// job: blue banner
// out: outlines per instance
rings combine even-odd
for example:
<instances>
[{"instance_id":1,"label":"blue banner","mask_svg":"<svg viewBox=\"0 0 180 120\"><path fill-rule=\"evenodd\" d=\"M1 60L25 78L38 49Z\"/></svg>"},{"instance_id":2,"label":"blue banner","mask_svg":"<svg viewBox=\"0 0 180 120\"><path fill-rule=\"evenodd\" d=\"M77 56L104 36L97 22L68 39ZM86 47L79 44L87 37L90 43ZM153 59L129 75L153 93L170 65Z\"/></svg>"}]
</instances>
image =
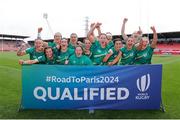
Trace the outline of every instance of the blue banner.
<instances>
[{"instance_id":1,"label":"blue banner","mask_svg":"<svg viewBox=\"0 0 180 120\"><path fill-rule=\"evenodd\" d=\"M119 109L123 110L128 109L160 109L161 97L161 89L162 69L162 65L150 65L128 66L72 66L50 65L22 65L22 108L25 109L89 109Z\"/></svg>"}]
</instances>

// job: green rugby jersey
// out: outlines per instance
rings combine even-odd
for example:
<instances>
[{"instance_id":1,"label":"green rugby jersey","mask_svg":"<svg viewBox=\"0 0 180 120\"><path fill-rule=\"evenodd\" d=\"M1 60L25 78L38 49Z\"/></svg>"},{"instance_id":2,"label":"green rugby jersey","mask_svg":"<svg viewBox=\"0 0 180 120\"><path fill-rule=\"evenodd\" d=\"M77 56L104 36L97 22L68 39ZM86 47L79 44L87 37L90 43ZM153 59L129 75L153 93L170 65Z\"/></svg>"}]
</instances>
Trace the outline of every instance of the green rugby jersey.
<instances>
[{"instance_id":1,"label":"green rugby jersey","mask_svg":"<svg viewBox=\"0 0 180 120\"><path fill-rule=\"evenodd\" d=\"M120 50L122 53L121 59L119 63L119 65L133 65L135 61L136 50L137 49L133 46L131 50L128 50L126 46L120 49Z\"/></svg>"},{"instance_id":2,"label":"green rugby jersey","mask_svg":"<svg viewBox=\"0 0 180 120\"><path fill-rule=\"evenodd\" d=\"M74 48L78 45L74 45L70 42L69 41L68 48L72 49L76 49Z\"/></svg>"},{"instance_id":3,"label":"green rugby jersey","mask_svg":"<svg viewBox=\"0 0 180 120\"><path fill-rule=\"evenodd\" d=\"M85 55L91 59L92 55L92 53L90 49L90 53L85 53L84 51L84 55Z\"/></svg>"},{"instance_id":4,"label":"green rugby jersey","mask_svg":"<svg viewBox=\"0 0 180 120\"><path fill-rule=\"evenodd\" d=\"M94 65L104 65L103 60L104 58L108 52L108 47L107 46L104 48L102 48L99 42L100 41L96 41L92 44L91 48L92 52L92 56L91 60L92 60Z\"/></svg>"},{"instance_id":5,"label":"green rugby jersey","mask_svg":"<svg viewBox=\"0 0 180 120\"><path fill-rule=\"evenodd\" d=\"M143 50L137 51L137 53L135 59L135 64L151 64L152 55L153 55L154 48L153 48L149 45Z\"/></svg>"},{"instance_id":6,"label":"green rugby jersey","mask_svg":"<svg viewBox=\"0 0 180 120\"><path fill-rule=\"evenodd\" d=\"M109 51L110 53L110 50L114 53L110 56L110 57L107 62L113 62L116 57L117 57L120 52L120 50L116 51L114 47L110 49ZM115 65L117 65L119 63L117 62Z\"/></svg>"},{"instance_id":7,"label":"green rugby jersey","mask_svg":"<svg viewBox=\"0 0 180 120\"><path fill-rule=\"evenodd\" d=\"M114 47L114 44L112 40L107 44L108 49L110 49Z\"/></svg>"},{"instance_id":8,"label":"green rugby jersey","mask_svg":"<svg viewBox=\"0 0 180 120\"><path fill-rule=\"evenodd\" d=\"M57 45L55 42L48 42L48 46L52 48L53 49L55 49Z\"/></svg>"},{"instance_id":9,"label":"green rugby jersey","mask_svg":"<svg viewBox=\"0 0 180 120\"><path fill-rule=\"evenodd\" d=\"M65 52L61 52L63 51L59 52L58 57L58 64L64 65L66 60L68 60L70 57L71 56L74 54L74 49L67 48L67 51Z\"/></svg>"},{"instance_id":10,"label":"green rugby jersey","mask_svg":"<svg viewBox=\"0 0 180 120\"><path fill-rule=\"evenodd\" d=\"M80 56L82 57L77 57L75 54L73 55L69 58L69 63L67 64L72 65L92 65L92 62L89 57L88 57L84 55Z\"/></svg>"},{"instance_id":11,"label":"green rugby jersey","mask_svg":"<svg viewBox=\"0 0 180 120\"><path fill-rule=\"evenodd\" d=\"M28 53L30 57L30 60L33 60L38 58L39 57L44 55L44 52L36 52L35 47L30 47L32 48L28 48L25 50L27 55Z\"/></svg>"}]
</instances>

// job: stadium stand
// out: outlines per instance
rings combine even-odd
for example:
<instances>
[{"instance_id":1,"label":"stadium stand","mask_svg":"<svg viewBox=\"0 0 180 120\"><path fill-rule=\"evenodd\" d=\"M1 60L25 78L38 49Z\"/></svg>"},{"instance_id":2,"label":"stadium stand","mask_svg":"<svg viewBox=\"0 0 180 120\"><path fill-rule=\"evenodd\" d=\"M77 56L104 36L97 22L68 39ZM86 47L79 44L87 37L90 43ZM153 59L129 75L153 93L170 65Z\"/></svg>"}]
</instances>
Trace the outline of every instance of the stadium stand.
<instances>
[{"instance_id":1,"label":"stadium stand","mask_svg":"<svg viewBox=\"0 0 180 120\"><path fill-rule=\"evenodd\" d=\"M0 34L0 51L17 51L21 44L24 43L24 39L30 37L28 36L24 36L14 35Z\"/></svg>"},{"instance_id":2,"label":"stadium stand","mask_svg":"<svg viewBox=\"0 0 180 120\"><path fill-rule=\"evenodd\" d=\"M158 33L158 43L156 49L154 51L155 54L169 54L180 55L180 32L165 32L163 33ZM0 34L0 51L16 51L21 44L24 43L23 39L30 37L28 36L10 35L4 34ZM33 46L34 42L34 40L30 40L32 41L28 41L28 44L32 46ZM149 36L150 39L152 39L153 35L151 34L144 34L144 36ZM122 36L117 35L113 35L113 39L120 37L122 40ZM83 42L84 37L81 37L77 39ZM53 39L52 39L48 39L50 40L44 40L48 42L53 41ZM129 34L128 36L130 36ZM124 41L123 42L124 44Z\"/></svg>"},{"instance_id":3,"label":"stadium stand","mask_svg":"<svg viewBox=\"0 0 180 120\"><path fill-rule=\"evenodd\" d=\"M158 43L157 47L154 53L157 54L171 54L178 55L179 54L180 56L180 43L178 43L172 42L171 44L167 44L167 43L160 44Z\"/></svg>"}]
</instances>

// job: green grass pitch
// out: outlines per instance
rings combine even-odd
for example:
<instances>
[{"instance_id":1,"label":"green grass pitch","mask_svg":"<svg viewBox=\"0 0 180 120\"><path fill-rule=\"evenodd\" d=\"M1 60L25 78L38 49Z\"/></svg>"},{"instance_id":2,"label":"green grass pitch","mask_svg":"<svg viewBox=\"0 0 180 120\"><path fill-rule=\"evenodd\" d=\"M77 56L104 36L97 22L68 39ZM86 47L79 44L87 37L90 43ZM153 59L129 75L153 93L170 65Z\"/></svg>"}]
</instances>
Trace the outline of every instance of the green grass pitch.
<instances>
[{"instance_id":1,"label":"green grass pitch","mask_svg":"<svg viewBox=\"0 0 180 120\"><path fill-rule=\"evenodd\" d=\"M72 118L79 119L92 119L96 118L107 119L113 118L111 119L128 118L150 118L148 119L155 118L165 119L170 118L180 118L180 62L180 56L170 56L172 55L156 56L154 54L152 63L155 64L163 64L163 70L162 91L162 95L163 103L165 107L166 111L165 113L159 110L96 110L94 114L90 114L89 115L88 110L25 110L18 112L21 96L21 67L18 63L19 58L27 58L27 56L23 57L18 57L17 58L16 53L10 52L6 52L2 53L1 51L0 56L0 119L14 118L17 119L40 118L44 119L48 118L52 118L57 119L55 118L72 119Z\"/></svg>"}]
</instances>

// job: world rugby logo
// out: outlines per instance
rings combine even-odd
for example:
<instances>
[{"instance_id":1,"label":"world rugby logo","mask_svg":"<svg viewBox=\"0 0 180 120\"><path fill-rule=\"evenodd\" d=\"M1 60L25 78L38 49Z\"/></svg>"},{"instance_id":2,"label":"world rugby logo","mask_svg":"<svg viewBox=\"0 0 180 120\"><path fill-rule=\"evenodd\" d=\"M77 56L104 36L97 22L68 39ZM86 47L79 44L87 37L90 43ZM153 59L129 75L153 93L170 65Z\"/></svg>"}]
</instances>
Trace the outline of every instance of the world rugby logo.
<instances>
[{"instance_id":1,"label":"world rugby logo","mask_svg":"<svg viewBox=\"0 0 180 120\"><path fill-rule=\"evenodd\" d=\"M150 74L146 74L148 75L144 75L140 77L142 78L138 79L137 80L137 87L139 91L143 92L147 91L150 85Z\"/></svg>"}]
</instances>

